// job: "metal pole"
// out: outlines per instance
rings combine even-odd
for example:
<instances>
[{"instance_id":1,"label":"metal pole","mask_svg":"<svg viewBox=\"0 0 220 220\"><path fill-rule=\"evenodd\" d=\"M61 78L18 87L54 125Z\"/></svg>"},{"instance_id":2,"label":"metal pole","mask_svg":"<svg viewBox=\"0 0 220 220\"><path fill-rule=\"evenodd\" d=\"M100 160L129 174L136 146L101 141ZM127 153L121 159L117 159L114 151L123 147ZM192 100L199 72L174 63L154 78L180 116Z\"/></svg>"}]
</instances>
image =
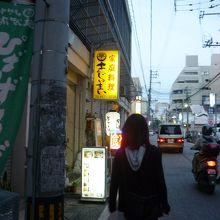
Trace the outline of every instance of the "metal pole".
<instances>
[{"instance_id":1,"label":"metal pole","mask_svg":"<svg viewBox=\"0 0 220 220\"><path fill-rule=\"evenodd\" d=\"M150 2L150 83L149 87L148 100L148 123L151 119L151 94L152 78L152 0Z\"/></svg>"},{"instance_id":2,"label":"metal pole","mask_svg":"<svg viewBox=\"0 0 220 220\"><path fill-rule=\"evenodd\" d=\"M183 113L184 103L184 99L182 99L182 127L184 122L183 117Z\"/></svg>"},{"instance_id":3,"label":"metal pole","mask_svg":"<svg viewBox=\"0 0 220 220\"><path fill-rule=\"evenodd\" d=\"M186 124L187 128L186 126L186 131L189 131L189 100L188 91L188 87L185 88L186 96L186 101L187 105L186 109L187 117L187 126Z\"/></svg>"},{"instance_id":4,"label":"metal pole","mask_svg":"<svg viewBox=\"0 0 220 220\"><path fill-rule=\"evenodd\" d=\"M187 129L185 130L189 131L189 111L188 100L187 102Z\"/></svg>"},{"instance_id":5,"label":"metal pole","mask_svg":"<svg viewBox=\"0 0 220 220\"><path fill-rule=\"evenodd\" d=\"M215 127L217 127L217 122L218 124L217 117L217 94L215 94Z\"/></svg>"},{"instance_id":6,"label":"metal pole","mask_svg":"<svg viewBox=\"0 0 220 220\"><path fill-rule=\"evenodd\" d=\"M36 2L35 30L33 56L31 76L31 90L30 113L29 132L27 162L27 196L26 219L49 219L49 216L54 219L63 219L64 175L64 148L65 140L66 100L66 82L67 60L68 38L69 8L69 0L60 0L52 1L42 0Z\"/></svg>"}]
</instances>

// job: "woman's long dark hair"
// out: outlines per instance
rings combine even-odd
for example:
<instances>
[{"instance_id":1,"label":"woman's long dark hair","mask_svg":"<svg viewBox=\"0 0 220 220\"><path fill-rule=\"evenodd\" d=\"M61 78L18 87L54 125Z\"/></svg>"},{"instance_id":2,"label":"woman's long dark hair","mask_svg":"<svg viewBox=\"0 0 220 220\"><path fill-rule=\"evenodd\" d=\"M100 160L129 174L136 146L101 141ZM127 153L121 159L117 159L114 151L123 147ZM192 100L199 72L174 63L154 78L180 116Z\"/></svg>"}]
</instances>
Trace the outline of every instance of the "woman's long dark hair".
<instances>
[{"instance_id":1,"label":"woman's long dark hair","mask_svg":"<svg viewBox=\"0 0 220 220\"><path fill-rule=\"evenodd\" d=\"M148 146L150 144L149 139L149 131L147 123L145 118L140 114L131 114L127 119L122 129L122 138L121 147L124 148L129 146L130 148L137 149L142 145Z\"/></svg>"}]
</instances>

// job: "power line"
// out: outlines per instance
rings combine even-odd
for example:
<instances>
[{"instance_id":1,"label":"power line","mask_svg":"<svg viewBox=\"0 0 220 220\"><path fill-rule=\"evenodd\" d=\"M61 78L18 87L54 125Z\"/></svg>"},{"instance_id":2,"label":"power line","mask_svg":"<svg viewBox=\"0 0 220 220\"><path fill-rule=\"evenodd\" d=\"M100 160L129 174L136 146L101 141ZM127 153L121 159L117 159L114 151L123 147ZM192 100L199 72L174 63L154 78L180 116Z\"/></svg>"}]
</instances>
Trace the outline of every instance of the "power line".
<instances>
[{"instance_id":1,"label":"power line","mask_svg":"<svg viewBox=\"0 0 220 220\"><path fill-rule=\"evenodd\" d=\"M208 1L204 1L202 3L201 1L193 3L186 4L178 5L176 6L192 6L196 5L207 4L211 2L214 2L216 0L212 0Z\"/></svg>"},{"instance_id":2,"label":"power line","mask_svg":"<svg viewBox=\"0 0 220 220\"><path fill-rule=\"evenodd\" d=\"M203 1L204 2L198 1L194 3L177 4L178 0L174 0L175 11L196 11L208 9L212 9L220 6L219 2L217 2L214 4L212 4L216 1L215 0ZM182 8L178 10L177 7ZM187 8L187 7L192 7L188 9ZM199 5L200 7L197 6ZM182 0L181 2L183 2Z\"/></svg>"},{"instance_id":3,"label":"power line","mask_svg":"<svg viewBox=\"0 0 220 220\"><path fill-rule=\"evenodd\" d=\"M145 79L143 65L142 60L140 47L139 40L137 32L135 17L133 5L132 0L130 1L131 5L131 9L133 17L134 25L136 40L137 41L135 41L137 45L135 46L137 46L139 59L141 70L143 79L144 87L147 94L147 88Z\"/></svg>"},{"instance_id":4,"label":"power line","mask_svg":"<svg viewBox=\"0 0 220 220\"><path fill-rule=\"evenodd\" d=\"M151 105L151 93L152 77L152 19L153 21L152 16L152 0L150 2L150 82L149 86L148 101L148 114L147 112L148 117L148 121L150 121Z\"/></svg>"},{"instance_id":5,"label":"power line","mask_svg":"<svg viewBox=\"0 0 220 220\"><path fill-rule=\"evenodd\" d=\"M153 94L154 93L161 94L169 94L171 92L167 91L162 92L164 91L159 91L152 89Z\"/></svg>"},{"instance_id":6,"label":"power line","mask_svg":"<svg viewBox=\"0 0 220 220\"><path fill-rule=\"evenodd\" d=\"M169 44L170 36L170 35L172 31L175 19L174 20L175 16L171 16L170 19L168 28L166 32L166 36L165 34L166 37L164 39L164 44L162 48L161 53L159 60L159 62L161 62L156 66L158 66L157 69L161 68L160 67L160 63L161 63L162 63L164 56L165 53Z\"/></svg>"},{"instance_id":7,"label":"power line","mask_svg":"<svg viewBox=\"0 0 220 220\"><path fill-rule=\"evenodd\" d=\"M220 72L214 76L213 79L212 79L207 83L200 88L199 89L198 91L193 94L189 96L188 95L188 99L195 95L205 88L209 86L211 84L215 82L220 76Z\"/></svg>"}]
</instances>

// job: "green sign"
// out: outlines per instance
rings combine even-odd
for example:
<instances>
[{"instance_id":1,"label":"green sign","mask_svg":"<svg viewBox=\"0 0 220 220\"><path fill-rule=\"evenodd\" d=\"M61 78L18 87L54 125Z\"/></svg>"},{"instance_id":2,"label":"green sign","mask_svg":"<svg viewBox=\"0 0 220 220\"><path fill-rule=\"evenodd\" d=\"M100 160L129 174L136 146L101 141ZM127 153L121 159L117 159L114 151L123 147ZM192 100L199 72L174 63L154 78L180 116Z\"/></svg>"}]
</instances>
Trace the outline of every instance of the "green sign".
<instances>
[{"instance_id":1,"label":"green sign","mask_svg":"<svg viewBox=\"0 0 220 220\"><path fill-rule=\"evenodd\" d=\"M14 143L20 124L26 98L32 54L34 21L35 10L33 5L6 3L0 2L0 176L4 168L8 158L11 154Z\"/></svg>"}]
</instances>

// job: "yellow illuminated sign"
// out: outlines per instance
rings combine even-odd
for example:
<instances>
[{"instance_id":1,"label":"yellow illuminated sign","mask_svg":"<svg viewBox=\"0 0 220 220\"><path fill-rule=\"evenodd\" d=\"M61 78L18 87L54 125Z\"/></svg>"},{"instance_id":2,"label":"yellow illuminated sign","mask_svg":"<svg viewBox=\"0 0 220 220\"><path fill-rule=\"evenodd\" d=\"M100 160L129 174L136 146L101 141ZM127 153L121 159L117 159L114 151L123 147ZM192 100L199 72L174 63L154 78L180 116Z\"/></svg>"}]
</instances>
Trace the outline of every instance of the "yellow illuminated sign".
<instances>
[{"instance_id":1,"label":"yellow illuminated sign","mask_svg":"<svg viewBox=\"0 0 220 220\"><path fill-rule=\"evenodd\" d=\"M93 97L94 99L113 100L117 100L118 98L119 88L118 90L119 84L119 52L117 51L107 51L101 50L103 51L95 51L94 58L94 76L93 93Z\"/></svg>"}]
</instances>

